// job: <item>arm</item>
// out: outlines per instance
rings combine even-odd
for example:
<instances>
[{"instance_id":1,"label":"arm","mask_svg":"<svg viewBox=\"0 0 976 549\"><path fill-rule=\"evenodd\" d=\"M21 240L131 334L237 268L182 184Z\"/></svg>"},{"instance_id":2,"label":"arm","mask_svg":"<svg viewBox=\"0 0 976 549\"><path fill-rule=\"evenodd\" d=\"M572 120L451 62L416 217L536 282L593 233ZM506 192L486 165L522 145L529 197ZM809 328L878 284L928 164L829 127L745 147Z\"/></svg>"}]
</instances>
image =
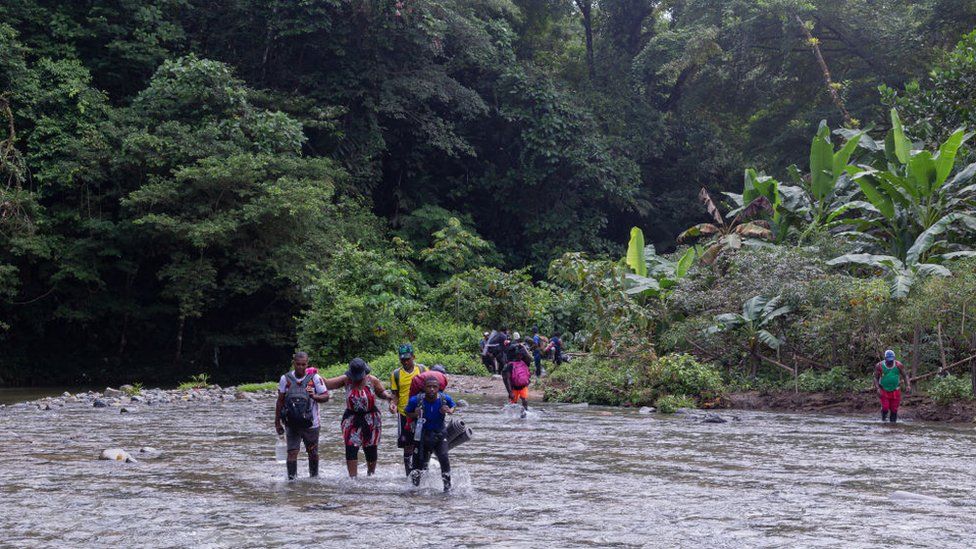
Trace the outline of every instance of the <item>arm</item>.
<instances>
[{"instance_id":1,"label":"arm","mask_svg":"<svg viewBox=\"0 0 976 549\"><path fill-rule=\"evenodd\" d=\"M284 394L279 391L275 407L275 426L276 432L280 435L284 433L284 429L281 423L281 411L284 401Z\"/></svg>"},{"instance_id":2,"label":"arm","mask_svg":"<svg viewBox=\"0 0 976 549\"><path fill-rule=\"evenodd\" d=\"M348 378L344 375L340 375L340 376L323 380L327 389L334 390L345 387Z\"/></svg>"},{"instance_id":3,"label":"arm","mask_svg":"<svg viewBox=\"0 0 976 549\"><path fill-rule=\"evenodd\" d=\"M405 414L407 417L415 419L419 417L420 413L419 406L417 406L416 402L411 399L407 406L405 410Z\"/></svg>"},{"instance_id":4,"label":"arm","mask_svg":"<svg viewBox=\"0 0 976 549\"><path fill-rule=\"evenodd\" d=\"M373 387L375 393L379 398L393 402L393 395L390 391L385 388L380 380L374 376L368 376L371 378L369 380Z\"/></svg>"},{"instance_id":5,"label":"arm","mask_svg":"<svg viewBox=\"0 0 976 549\"><path fill-rule=\"evenodd\" d=\"M311 399L319 403L324 403L330 400L330 395L324 381L321 377L317 376L313 379L313 386L306 389Z\"/></svg>"},{"instance_id":6,"label":"arm","mask_svg":"<svg viewBox=\"0 0 976 549\"><path fill-rule=\"evenodd\" d=\"M451 397L445 395L444 402L440 411L445 414L453 414L456 408L456 404Z\"/></svg>"}]
</instances>

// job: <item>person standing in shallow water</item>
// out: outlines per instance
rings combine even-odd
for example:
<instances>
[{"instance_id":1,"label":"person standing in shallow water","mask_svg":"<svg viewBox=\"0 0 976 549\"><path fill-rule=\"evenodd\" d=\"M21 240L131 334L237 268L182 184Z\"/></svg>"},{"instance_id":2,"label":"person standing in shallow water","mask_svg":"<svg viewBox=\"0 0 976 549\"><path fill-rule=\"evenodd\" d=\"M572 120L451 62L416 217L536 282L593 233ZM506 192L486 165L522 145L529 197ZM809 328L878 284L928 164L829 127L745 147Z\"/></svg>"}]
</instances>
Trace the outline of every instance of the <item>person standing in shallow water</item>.
<instances>
[{"instance_id":1,"label":"person standing in shallow water","mask_svg":"<svg viewBox=\"0 0 976 549\"><path fill-rule=\"evenodd\" d=\"M889 421L896 424L901 397L900 383L904 380L907 392L911 392L911 383L905 374L903 365L895 359L895 353L891 350L886 350L884 354L884 360L876 364L874 375L874 385L878 393L882 409L881 413L882 421Z\"/></svg>"},{"instance_id":2,"label":"person standing in shallow water","mask_svg":"<svg viewBox=\"0 0 976 549\"><path fill-rule=\"evenodd\" d=\"M275 409L275 428L279 435L285 434L288 452L286 461L287 477L291 480L297 478L297 460L302 442L308 455L309 477L317 477L319 464L318 448L320 427L319 404L328 401L330 396L324 380L314 372L308 370L308 354L303 352L297 352L293 358L294 370L283 375L279 381L278 396ZM309 425L300 425L304 418L299 417L283 426L283 411L287 409L291 411L284 418L310 411L310 418L305 418Z\"/></svg>"},{"instance_id":3,"label":"person standing in shallow water","mask_svg":"<svg viewBox=\"0 0 976 549\"><path fill-rule=\"evenodd\" d=\"M413 434L408 425L406 410L410 395L411 382L418 376L428 371L424 365L416 363L415 359L414 350L411 344L405 343L399 347L398 353L401 366L393 371L390 378L390 389L393 395L396 406L395 411L399 411L399 427L397 445L403 449L403 459L405 474L409 475L412 468L411 463L415 448Z\"/></svg>"},{"instance_id":4,"label":"person standing in shallow water","mask_svg":"<svg viewBox=\"0 0 976 549\"><path fill-rule=\"evenodd\" d=\"M444 492L451 490L451 468L448 454L449 446L445 435L446 415L455 413L456 403L448 394L441 392L439 377L431 376L424 380L424 393L411 397L406 409L408 417L418 420L422 417L423 423L421 432L422 439L413 463L413 470L411 474L411 481L415 486L419 485L421 472L427 468L431 454L436 455L441 468Z\"/></svg>"},{"instance_id":5,"label":"person standing in shallow water","mask_svg":"<svg viewBox=\"0 0 976 549\"><path fill-rule=\"evenodd\" d=\"M343 415L341 425L345 449L347 469L350 477L358 477L358 455L361 446L367 463L367 476L374 475L378 457L378 447L381 431L381 413L376 404L376 398L393 401L393 395L385 389L379 379L371 375L369 365L361 358L355 358L349 364L349 368L344 375L325 380L326 386L330 389L346 388L346 409ZM391 411L395 411L395 404L391 403Z\"/></svg>"}]
</instances>

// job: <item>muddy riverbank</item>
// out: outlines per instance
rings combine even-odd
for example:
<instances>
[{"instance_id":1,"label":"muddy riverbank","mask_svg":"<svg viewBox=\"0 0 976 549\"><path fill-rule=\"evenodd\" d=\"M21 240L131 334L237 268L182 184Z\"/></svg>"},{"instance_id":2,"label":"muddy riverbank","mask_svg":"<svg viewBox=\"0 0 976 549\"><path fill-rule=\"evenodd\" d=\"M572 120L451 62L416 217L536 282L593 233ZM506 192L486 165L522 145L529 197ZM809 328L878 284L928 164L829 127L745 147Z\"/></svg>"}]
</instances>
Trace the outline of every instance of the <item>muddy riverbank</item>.
<instances>
[{"instance_id":1,"label":"muddy riverbank","mask_svg":"<svg viewBox=\"0 0 976 549\"><path fill-rule=\"evenodd\" d=\"M750 391L730 394L724 401L725 406L732 409L839 414L879 414L880 406L877 394L873 391L864 391L852 393L800 392L785 391L771 392ZM945 406L935 403L930 397L922 395L908 395L903 398L898 415L903 419L956 423L973 422L976 417L976 401L958 401Z\"/></svg>"}]
</instances>

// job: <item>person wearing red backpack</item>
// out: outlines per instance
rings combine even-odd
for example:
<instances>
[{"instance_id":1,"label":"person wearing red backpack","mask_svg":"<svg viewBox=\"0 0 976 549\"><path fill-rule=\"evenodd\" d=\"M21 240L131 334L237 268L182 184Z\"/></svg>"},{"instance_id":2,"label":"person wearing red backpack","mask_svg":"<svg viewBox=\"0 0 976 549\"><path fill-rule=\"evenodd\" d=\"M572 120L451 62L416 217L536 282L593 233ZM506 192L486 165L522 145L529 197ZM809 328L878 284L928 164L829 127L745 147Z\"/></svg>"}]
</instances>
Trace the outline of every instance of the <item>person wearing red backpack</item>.
<instances>
[{"instance_id":1,"label":"person wearing red backpack","mask_svg":"<svg viewBox=\"0 0 976 549\"><path fill-rule=\"evenodd\" d=\"M502 375L509 397L510 403L515 404L521 403L524 411L528 409L528 387L531 381L531 370L528 366L532 359L526 348L522 343L519 332L514 332L512 340L505 340L505 352L506 364L503 370Z\"/></svg>"}]
</instances>

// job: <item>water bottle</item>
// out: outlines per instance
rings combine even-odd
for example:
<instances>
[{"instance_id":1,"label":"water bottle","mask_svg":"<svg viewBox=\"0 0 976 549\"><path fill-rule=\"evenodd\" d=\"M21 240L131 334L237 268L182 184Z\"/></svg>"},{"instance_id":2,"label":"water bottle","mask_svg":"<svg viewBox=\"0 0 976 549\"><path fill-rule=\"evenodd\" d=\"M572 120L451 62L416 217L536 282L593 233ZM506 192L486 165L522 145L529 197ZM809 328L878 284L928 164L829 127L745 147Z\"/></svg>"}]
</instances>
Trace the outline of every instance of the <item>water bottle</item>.
<instances>
[{"instance_id":1,"label":"water bottle","mask_svg":"<svg viewBox=\"0 0 976 549\"><path fill-rule=\"evenodd\" d=\"M286 440L284 435L279 435L276 442L275 447L275 451L276 461L280 464L286 463L288 453Z\"/></svg>"}]
</instances>

